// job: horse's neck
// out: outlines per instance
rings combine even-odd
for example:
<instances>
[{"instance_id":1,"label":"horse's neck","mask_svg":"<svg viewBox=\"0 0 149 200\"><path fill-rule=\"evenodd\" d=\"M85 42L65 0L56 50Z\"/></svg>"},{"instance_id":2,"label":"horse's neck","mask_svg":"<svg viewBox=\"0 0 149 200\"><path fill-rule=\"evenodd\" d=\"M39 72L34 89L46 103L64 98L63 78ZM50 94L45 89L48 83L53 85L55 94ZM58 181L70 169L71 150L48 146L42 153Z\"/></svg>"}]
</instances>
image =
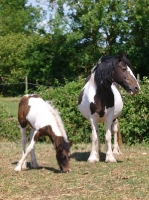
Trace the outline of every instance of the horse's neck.
<instances>
[{"instance_id":1,"label":"horse's neck","mask_svg":"<svg viewBox=\"0 0 149 200\"><path fill-rule=\"evenodd\" d=\"M105 83L100 83L102 84L98 86L97 89L97 94L104 97L105 98L106 98L111 90L111 87L112 83L108 81L103 82Z\"/></svg>"}]
</instances>

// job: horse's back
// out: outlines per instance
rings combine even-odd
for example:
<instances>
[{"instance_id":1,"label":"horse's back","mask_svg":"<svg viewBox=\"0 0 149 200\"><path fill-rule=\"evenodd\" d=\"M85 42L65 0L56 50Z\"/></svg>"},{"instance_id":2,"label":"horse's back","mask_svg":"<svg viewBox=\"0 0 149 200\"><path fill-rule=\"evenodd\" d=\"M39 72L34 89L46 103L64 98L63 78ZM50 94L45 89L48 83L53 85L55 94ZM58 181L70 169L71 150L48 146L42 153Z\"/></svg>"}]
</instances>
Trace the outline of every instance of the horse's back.
<instances>
[{"instance_id":1,"label":"horse's back","mask_svg":"<svg viewBox=\"0 0 149 200\"><path fill-rule=\"evenodd\" d=\"M49 110L47 106L47 103L41 98L30 98L29 101L28 105L30 106L30 110L27 116L26 117L27 120L29 121L33 128L38 129L43 127L47 125L52 122L53 116L52 118L52 114Z\"/></svg>"},{"instance_id":2,"label":"horse's back","mask_svg":"<svg viewBox=\"0 0 149 200\"><path fill-rule=\"evenodd\" d=\"M25 121L29 122L29 123L33 129L38 130L48 125L50 125L57 135L61 135L59 132L59 126L57 126L58 120L58 112L56 116L56 112L52 106L41 98L40 96L28 95L24 95L21 100L19 105L19 109L18 116L20 124L22 125L22 122ZM23 127L25 127L26 123Z\"/></svg>"}]
</instances>

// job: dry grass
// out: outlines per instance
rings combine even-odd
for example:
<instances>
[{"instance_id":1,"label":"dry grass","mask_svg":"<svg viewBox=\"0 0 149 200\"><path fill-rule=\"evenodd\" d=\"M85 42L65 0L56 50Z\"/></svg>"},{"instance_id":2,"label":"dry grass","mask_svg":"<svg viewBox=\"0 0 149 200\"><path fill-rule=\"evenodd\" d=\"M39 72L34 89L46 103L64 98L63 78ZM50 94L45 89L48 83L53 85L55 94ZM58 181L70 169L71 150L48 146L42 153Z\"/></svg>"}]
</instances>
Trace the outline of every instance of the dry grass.
<instances>
[{"instance_id":1,"label":"dry grass","mask_svg":"<svg viewBox=\"0 0 149 200\"><path fill-rule=\"evenodd\" d=\"M113 200L135 200L140 199L145 200L149 200L149 148L146 146L135 146L131 147L125 146L122 147L123 155L117 157L119 163L110 163L108 164L104 162L105 157L104 148L102 147L101 161L93 164L86 162L89 154L90 145L82 144L74 145L71 152L72 153L71 166L72 172L66 174L60 173L55 157L55 151L51 145L47 144L36 144L36 150L37 160L41 168L39 169L31 169L17 173L13 170L17 162L21 156L21 145L18 143L11 143L0 143L1 172L0 175L0 200L12 200L19 199L28 200L32 199L37 200L46 200L50 199L54 200L58 199L59 200L70 199L77 200L86 199L93 200L99 199L106 200L104 199Z\"/></svg>"}]
</instances>

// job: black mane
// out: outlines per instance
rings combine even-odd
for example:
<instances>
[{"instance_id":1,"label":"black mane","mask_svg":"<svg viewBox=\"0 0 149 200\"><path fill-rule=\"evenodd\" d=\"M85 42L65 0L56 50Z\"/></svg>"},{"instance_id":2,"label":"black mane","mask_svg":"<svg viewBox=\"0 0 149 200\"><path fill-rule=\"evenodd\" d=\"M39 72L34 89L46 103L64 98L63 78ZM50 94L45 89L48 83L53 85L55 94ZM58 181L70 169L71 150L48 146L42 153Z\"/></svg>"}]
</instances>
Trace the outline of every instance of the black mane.
<instances>
[{"instance_id":1,"label":"black mane","mask_svg":"<svg viewBox=\"0 0 149 200\"><path fill-rule=\"evenodd\" d=\"M94 78L97 88L100 87L101 89L106 88L110 89L111 87L112 81L113 83L112 76L112 71L115 70L116 67L118 63L121 59L124 62L132 69L132 66L129 60L125 57L124 56L122 57L119 55L115 55L113 56L105 56L100 59L97 64L93 71L94 73L95 71L95 76Z\"/></svg>"}]
</instances>

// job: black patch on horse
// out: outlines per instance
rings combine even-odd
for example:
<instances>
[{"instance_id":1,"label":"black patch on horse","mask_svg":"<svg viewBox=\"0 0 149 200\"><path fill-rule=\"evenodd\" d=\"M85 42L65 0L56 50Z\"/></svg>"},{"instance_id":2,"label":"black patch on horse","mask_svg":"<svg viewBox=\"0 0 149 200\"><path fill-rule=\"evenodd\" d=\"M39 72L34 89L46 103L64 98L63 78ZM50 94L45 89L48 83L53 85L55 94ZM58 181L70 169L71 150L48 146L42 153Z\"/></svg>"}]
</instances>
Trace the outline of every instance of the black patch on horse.
<instances>
[{"instance_id":1,"label":"black patch on horse","mask_svg":"<svg viewBox=\"0 0 149 200\"><path fill-rule=\"evenodd\" d=\"M102 117L104 116L105 112L105 108L113 107L114 105L114 96L112 90L108 90L110 91L106 94L108 95L106 95L102 93L96 93L96 95L94 97L94 103L92 102L91 101L90 106L91 114L98 113L99 116Z\"/></svg>"}]
</instances>

